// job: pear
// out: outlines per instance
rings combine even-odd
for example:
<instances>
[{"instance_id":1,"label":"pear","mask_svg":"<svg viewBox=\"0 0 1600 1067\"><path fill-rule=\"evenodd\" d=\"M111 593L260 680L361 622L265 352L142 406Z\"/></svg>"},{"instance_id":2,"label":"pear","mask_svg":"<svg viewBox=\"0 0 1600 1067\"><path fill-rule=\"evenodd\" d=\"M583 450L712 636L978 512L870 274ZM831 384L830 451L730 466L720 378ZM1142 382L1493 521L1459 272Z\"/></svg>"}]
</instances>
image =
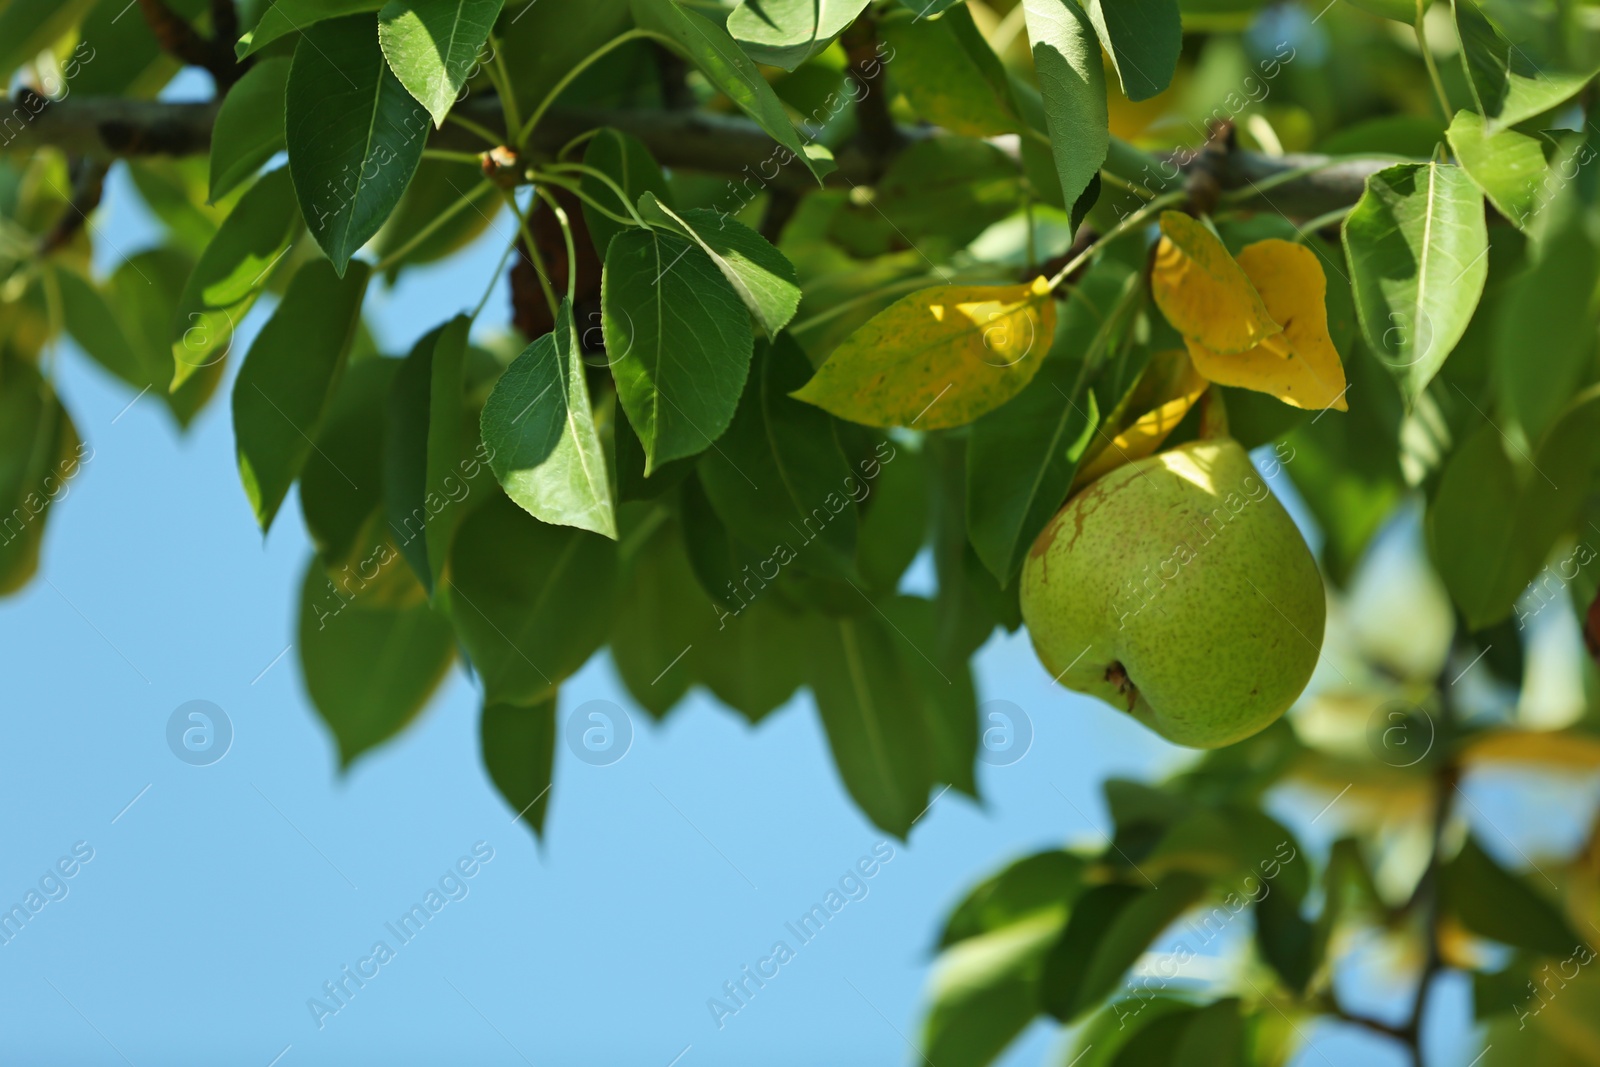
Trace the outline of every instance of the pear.
<instances>
[{"instance_id":1,"label":"pear","mask_svg":"<svg viewBox=\"0 0 1600 1067\"><path fill-rule=\"evenodd\" d=\"M1247 738L1279 718L1303 691L1319 657L1325 622L1325 591L1315 561L1295 525L1236 440L1218 438L1193 442L1122 466L1091 483L1067 502L1031 548L1022 572L1021 609L1037 654L1049 673L1069 689L1100 697L1174 743L1197 748L1217 748Z\"/></svg>"}]
</instances>

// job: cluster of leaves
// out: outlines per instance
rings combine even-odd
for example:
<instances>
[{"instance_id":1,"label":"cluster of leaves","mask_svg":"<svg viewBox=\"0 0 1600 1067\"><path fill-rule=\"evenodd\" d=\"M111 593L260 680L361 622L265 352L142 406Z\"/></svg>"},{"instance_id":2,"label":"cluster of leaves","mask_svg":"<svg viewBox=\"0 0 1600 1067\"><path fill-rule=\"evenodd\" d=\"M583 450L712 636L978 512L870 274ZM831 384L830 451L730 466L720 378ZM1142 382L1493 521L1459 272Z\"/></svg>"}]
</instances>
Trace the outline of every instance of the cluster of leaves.
<instances>
[{"instance_id":1,"label":"cluster of leaves","mask_svg":"<svg viewBox=\"0 0 1600 1067\"><path fill-rule=\"evenodd\" d=\"M1220 422L1248 448L1273 443L1320 532L1323 569L1342 587L1383 522L1410 496L1426 499L1428 553L1460 616L1459 644L1512 686L1523 681L1516 603L1549 559L1596 522L1600 191L1583 113L1598 54L1586 4L1354 0L1317 12L1254 0L743 0L734 7L652 0L279 0L247 5L206 158L121 160L163 239L95 278L88 227L106 164L49 148L37 107L20 108L0 172L0 592L33 574L50 506L80 447L43 353L63 335L137 395L150 390L187 426L238 361L230 399L241 484L263 531L295 487L311 540L296 643L308 691L347 763L403 730L461 657L481 682L483 759L508 802L537 831L548 804L559 686L603 647L638 704L660 718L698 685L753 722L809 688L847 791L878 826L904 836L941 784L976 796L977 715L969 659L998 626L1019 627L1016 577L1028 547L1077 484ZM991 1059L1036 1012L1090 1024L1084 1054L1110 1061L1282 1061L1294 1044L1294 1016L1343 1012L1328 984L1338 933L1352 922L1411 936L1433 958L1512 982L1572 938L1549 898L1443 831L1450 804L1412 804L1436 843L1409 886L1384 886L1368 828L1315 861L1260 806L1269 787L1347 774L1391 799L1449 795L1477 748L1526 752L1506 711L1453 729L1432 759L1400 772L1311 744L1284 723L1153 788L1112 784L1113 845L1028 858L982 884L952 917L942 944L953 957L927 1030L940 1065ZM0 1L0 66L74 107L154 97L178 69L154 30L118 0ZM1282 868L1250 910L1265 991L1168 989L1117 1009L1122 976L1175 917L1262 874L1269 858ZM403 359L380 351L362 316L369 287L453 255L487 233L507 237L518 336L473 331L481 309L445 308ZM1393 664L1364 673L1365 699L1401 693L1453 723L1432 676L1396 679ZM173 0L139 6L216 39L219 4ZM258 301L271 312L240 362L232 338ZM925 551L935 580L929 596L901 591L909 567ZM1594 600L1594 577L1582 571L1555 583L1581 610ZM1517 950L1499 971L1473 953L1481 940ZM772 142L764 160L729 150L754 135ZM692 135L690 149L650 135L653 124ZM1415 1044L1415 1019L1384 1031Z\"/></svg>"}]
</instances>

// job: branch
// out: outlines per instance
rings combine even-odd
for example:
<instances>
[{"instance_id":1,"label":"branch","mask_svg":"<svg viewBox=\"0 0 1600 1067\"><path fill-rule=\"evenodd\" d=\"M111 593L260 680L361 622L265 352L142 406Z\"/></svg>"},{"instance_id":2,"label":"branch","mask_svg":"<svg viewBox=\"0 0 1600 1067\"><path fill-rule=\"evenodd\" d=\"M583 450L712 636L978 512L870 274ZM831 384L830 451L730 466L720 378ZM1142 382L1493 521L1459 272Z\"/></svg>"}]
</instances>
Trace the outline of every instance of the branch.
<instances>
[{"instance_id":1,"label":"branch","mask_svg":"<svg viewBox=\"0 0 1600 1067\"><path fill-rule=\"evenodd\" d=\"M816 184L798 160L780 167L776 163L785 156L765 132L748 120L700 111L620 110L557 107L541 121L528 148L531 155L552 154L579 134L608 125L638 137L664 166L740 179L749 185L803 192ZM208 151L217 105L71 96L34 114L15 98L11 116L0 114L0 154L54 147L71 154L106 160L130 156L203 154ZM1259 196L1263 208L1297 218L1311 218L1352 204L1361 196L1367 176L1394 163L1393 158L1352 158L1271 186L1288 172L1330 162L1329 157L1293 156L1274 158L1243 151L1228 152L1216 176L1222 190ZM1164 162L1117 142L1106 168L1130 183L1150 187L1151 174L1163 166L1185 174L1197 158ZM853 143L837 153L838 170L828 183L843 186L873 183L884 166ZM483 146L471 133L452 123L430 135L430 148L478 153ZM463 115L499 134L505 125L493 97L469 100L459 109ZM900 127L896 133L908 143L930 135L927 130Z\"/></svg>"},{"instance_id":2,"label":"branch","mask_svg":"<svg viewBox=\"0 0 1600 1067\"><path fill-rule=\"evenodd\" d=\"M141 12L162 50L185 64L202 68L211 74L220 95L243 73L244 67L235 59L231 42L238 36L237 16L232 0L213 0L211 8L215 25L213 38L206 39L186 20L171 9L164 0L139 0Z\"/></svg>"}]
</instances>

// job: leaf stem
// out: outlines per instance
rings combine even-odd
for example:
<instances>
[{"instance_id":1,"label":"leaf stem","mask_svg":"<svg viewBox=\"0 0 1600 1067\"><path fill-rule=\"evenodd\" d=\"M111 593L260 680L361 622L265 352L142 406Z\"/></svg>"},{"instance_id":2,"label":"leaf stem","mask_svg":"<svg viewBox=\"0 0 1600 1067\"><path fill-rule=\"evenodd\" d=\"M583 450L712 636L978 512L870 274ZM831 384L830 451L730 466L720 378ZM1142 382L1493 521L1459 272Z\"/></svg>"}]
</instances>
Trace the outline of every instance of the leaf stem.
<instances>
[{"instance_id":1,"label":"leaf stem","mask_svg":"<svg viewBox=\"0 0 1600 1067\"><path fill-rule=\"evenodd\" d=\"M491 147L498 147L503 144L503 140L486 127L453 111L446 115L446 121L452 122L474 134L484 141Z\"/></svg>"},{"instance_id":2,"label":"leaf stem","mask_svg":"<svg viewBox=\"0 0 1600 1067\"><path fill-rule=\"evenodd\" d=\"M517 239L513 237L512 241L508 244L493 273L489 284L473 312L471 317L474 321L482 312L499 281L506 264L516 247Z\"/></svg>"},{"instance_id":3,"label":"leaf stem","mask_svg":"<svg viewBox=\"0 0 1600 1067\"><path fill-rule=\"evenodd\" d=\"M527 217L516 203L514 194L507 190L505 199L516 217L538 279L542 291L546 299L553 321L558 314L559 304L557 300L540 252L531 232Z\"/></svg>"},{"instance_id":4,"label":"leaf stem","mask_svg":"<svg viewBox=\"0 0 1600 1067\"><path fill-rule=\"evenodd\" d=\"M582 191L580 183L544 171L534 170L531 175L536 185L541 183L558 187L575 195L587 205L612 220L629 226L636 225L635 220L625 215L618 214L601 204L590 195Z\"/></svg>"},{"instance_id":5,"label":"leaf stem","mask_svg":"<svg viewBox=\"0 0 1600 1067\"><path fill-rule=\"evenodd\" d=\"M497 38L491 33L489 39L490 46L495 54L490 65L484 68L499 97L506 122L508 134L521 128L520 112L505 63L503 51ZM521 144L520 138L516 146Z\"/></svg>"},{"instance_id":6,"label":"leaf stem","mask_svg":"<svg viewBox=\"0 0 1600 1067\"><path fill-rule=\"evenodd\" d=\"M381 273L394 265L455 216L472 204L485 192L492 188L492 184L486 178L444 211L437 215L396 250L383 257L373 268L374 273Z\"/></svg>"},{"instance_id":7,"label":"leaf stem","mask_svg":"<svg viewBox=\"0 0 1600 1067\"><path fill-rule=\"evenodd\" d=\"M1447 125L1453 118L1453 109L1434 58L1426 38L1425 25L1425 0L1416 0L1416 17L1413 23L1413 29L1420 52L1445 121Z\"/></svg>"},{"instance_id":8,"label":"leaf stem","mask_svg":"<svg viewBox=\"0 0 1600 1067\"><path fill-rule=\"evenodd\" d=\"M646 225L626 193L612 177L603 171L583 163L552 163L546 170L560 173L569 171L589 175L606 185L612 190L636 224L642 226Z\"/></svg>"},{"instance_id":9,"label":"leaf stem","mask_svg":"<svg viewBox=\"0 0 1600 1067\"><path fill-rule=\"evenodd\" d=\"M1069 275L1089 260L1104 246L1140 224L1157 212L1180 202L1187 197L1187 193L1180 190L1159 196L1127 216L1107 233L1098 238L1082 252L1067 262L1048 283L1048 290L1053 291L1061 285Z\"/></svg>"},{"instance_id":10,"label":"leaf stem","mask_svg":"<svg viewBox=\"0 0 1600 1067\"><path fill-rule=\"evenodd\" d=\"M424 159L429 159L462 163L477 166L481 164L482 160L478 154L436 149L424 149L422 154Z\"/></svg>"},{"instance_id":11,"label":"leaf stem","mask_svg":"<svg viewBox=\"0 0 1600 1067\"><path fill-rule=\"evenodd\" d=\"M568 216L565 210L554 197L541 186L535 186L535 195L545 202L554 215L561 228L566 248L568 261L567 300L576 300L576 254L573 236Z\"/></svg>"},{"instance_id":12,"label":"leaf stem","mask_svg":"<svg viewBox=\"0 0 1600 1067\"><path fill-rule=\"evenodd\" d=\"M597 48L568 71L548 92L525 123L512 128L517 130L516 146L519 150L526 142L540 120L564 90L585 70L611 51L630 41L656 36L649 31L635 28L619 35Z\"/></svg>"}]
</instances>

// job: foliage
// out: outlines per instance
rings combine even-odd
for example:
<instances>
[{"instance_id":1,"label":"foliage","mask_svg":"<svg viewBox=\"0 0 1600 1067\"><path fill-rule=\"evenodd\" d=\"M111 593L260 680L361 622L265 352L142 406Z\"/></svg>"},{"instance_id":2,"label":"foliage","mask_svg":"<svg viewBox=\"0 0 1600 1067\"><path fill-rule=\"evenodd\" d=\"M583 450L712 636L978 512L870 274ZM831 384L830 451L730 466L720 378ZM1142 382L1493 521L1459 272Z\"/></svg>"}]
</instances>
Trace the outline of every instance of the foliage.
<instances>
[{"instance_id":1,"label":"foliage","mask_svg":"<svg viewBox=\"0 0 1600 1067\"><path fill-rule=\"evenodd\" d=\"M1329 6L1242 0L630 0L144 1L0 2L0 66L19 83L0 158L0 593L34 575L52 509L88 449L54 388L53 346L62 335L129 389L160 396L181 430L228 378L243 500L265 533L294 488L310 539L296 643L307 690L347 764L406 729L459 658L483 687L482 752L492 781L536 834L544 827L561 684L604 647L636 702L660 719L700 685L754 724L804 687L813 695L843 786L873 823L903 838L943 788L978 796L979 719L969 659L997 628L1018 629L1017 576L1028 548L1073 491L1123 463L1204 435L1231 433L1305 506L1336 606L1346 604L1378 532L1420 506L1428 564L1448 595L1451 638L1431 653L1384 646L1336 610L1320 674L1291 718L1155 783L1105 782L1112 840L1024 856L971 889L946 922L921 1047L941 1067L991 1062L1039 1013L1073 1026L1070 1063L1284 1063L1319 1016L1361 1026L1420 1054L1424 994L1442 968L1470 972L1492 1056L1555 1064L1593 1060L1598 837L1576 854L1512 864L1463 788L1487 768L1600 768L1595 675L1559 722L1518 710L1540 684L1527 627L1547 607L1600 633L1592 537L1600 536L1600 187L1589 107L1600 51L1592 2L1337 0ZM362 314L368 288L453 254L485 234L510 234L512 333L473 329L484 307L446 308L406 355L377 352ZM97 277L88 221L111 166L122 167L162 228L160 240ZM1382 938L1416 997L1407 1014L1368 1019L1343 1004L1333 978L1363 936ZM154 100L183 63L209 71L221 102L212 110ZM932 565L932 593L902 591L916 559ZM1195 977L1219 937L1231 966ZM246 352L232 344L248 314L264 322Z\"/></svg>"}]
</instances>

